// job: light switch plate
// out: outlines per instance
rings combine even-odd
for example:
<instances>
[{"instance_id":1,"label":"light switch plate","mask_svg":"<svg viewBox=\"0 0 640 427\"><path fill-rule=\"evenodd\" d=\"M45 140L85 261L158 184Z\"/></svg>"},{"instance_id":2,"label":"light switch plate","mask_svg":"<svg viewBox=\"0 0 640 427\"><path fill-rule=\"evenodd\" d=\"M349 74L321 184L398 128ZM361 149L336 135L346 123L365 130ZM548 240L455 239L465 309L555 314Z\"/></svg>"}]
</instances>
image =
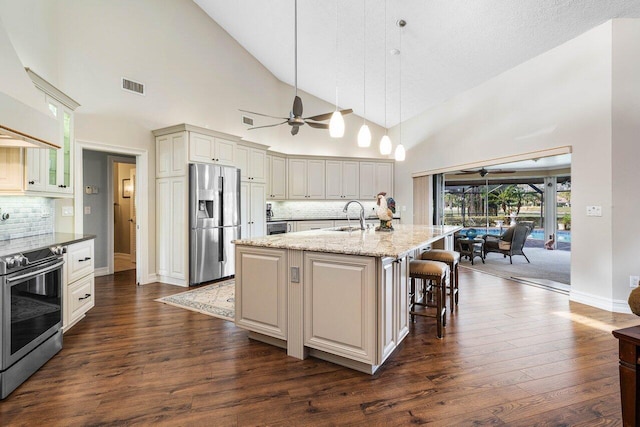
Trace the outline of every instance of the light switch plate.
<instances>
[{"instance_id":1,"label":"light switch plate","mask_svg":"<svg viewBox=\"0 0 640 427\"><path fill-rule=\"evenodd\" d=\"M63 206L62 209L62 216L67 216L65 217L72 216L73 216L73 206Z\"/></svg>"},{"instance_id":2,"label":"light switch plate","mask_svg":"<svg viewBox=\"0 0 640 427\"><path fill-rule=\"evenodd\" d=\"M586 209L587 212L587 216L600 217L602 216L602 207L600 206L587 206Z\"/></svg>"},{"instance_id":3,"label":"light switch plate","mask_svg":"<svg viewBox=\"0 0 640 427\"><path fill-rule=\"evenodd\" d=\"M91 206L85 206L84 209L84 214L86 215L90 215L91 213Z\"/></svg>"}]
</instances>

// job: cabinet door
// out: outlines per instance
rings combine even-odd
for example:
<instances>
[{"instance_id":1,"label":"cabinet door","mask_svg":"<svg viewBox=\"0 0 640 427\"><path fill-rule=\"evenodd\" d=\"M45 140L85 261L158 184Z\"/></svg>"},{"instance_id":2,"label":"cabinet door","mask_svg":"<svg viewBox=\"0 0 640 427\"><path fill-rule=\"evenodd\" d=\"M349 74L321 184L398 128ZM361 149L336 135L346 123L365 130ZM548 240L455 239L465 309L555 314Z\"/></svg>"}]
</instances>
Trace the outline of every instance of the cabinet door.
<instances>
[{"instance_id":1,"label":"cabinet door","mask_svg":"<svg viewBox=\"0 0 640 427\"><path fill-rule=\"evenodd\" d=\"M71 283L94 272L94 241L92 239L70 245L67 248L65 271L67 283Z\"/></svg>"},{"instance_id":2,"label":"cabinet door","mask_svg":"<svg viewBox=\"0 0 640 427\"><path fill-rule=\"evenodd\" d=\"M393 163L375 163L375 180L377 191L376 189L375 195L382 191L387 193L387 196L392 196L394 191L393 184Z\"/></svg>"},{"instance_id":3,"label":"cabinet door","mask_svg":"<svg viewBox=\"0 0 640 427\"><path fill-rule=\"evenodd\" d=\"M307 160L307 195L309 199L325 199L325 160Z\"/></svg>"},{"instance_id":4,"label":"cabinet door","mask_svg":"<svg viewBox=\"0 0 640 427\"><path fill-rule=\"evenodd\" d=\"M289 175L288 184L288 195L289 199L307 199L307 164L306 160L300 159L288 159L288 171Z\"/></svg>"},{"instance_id":5,"label":"cabinet door","mask_svg":"<svg viewBox=\"0 0 640 427\"><path fill-rule=\"evenodd\" d=\"M266 185L262 183L252 183L250 185L250 195L251 199L250 204L250 223L251 237L260 237L266 235Z\"/></svg>"},{"instance_id":6,"label":"cabinet door","mask_svg":"<svg viewBox=\"0 0 640 427\"><path fill-rule=\"evenodd\" d=\"M161 178L161 177L180 176L186 175L187 160L186 157L186 134L183 132L173 134L160 136L156 138L156 177Z\"/></svg>"},{"instance_id":7,"label":"cabinet door","mask_svg":"<svg viewBox=\"0 0 640 427\"><path fill-rule=\"evenodd\" d=\"M249 164L250 172L250 176L252 181L257 182L266 183L267 179L267 166L266 151L258 149L251 149L250 153L250 160Z\"/></svg>"},{"instance_id":8,"label":"cabinet door","mask_svg":"<svg viewBox=\"0 0 640 427\"><path fill-rule=\"evenodd\" d=\"M235 161L235 166L240 169L242 181L248 181L250 176L251 176L249 162L250 164L250 147L239 145L236 146Z\"/></svg>"},{"instance_id":9,"label":"cabinet door","mask_svg":"<svg viewBox=\"0 0 640 427\"><path fill-rule=\"evenodd\" d=\"M171 178L156 179L157 207L156 211L157 219L156 223L157 253L157 266L160 281L185 286L188 282L188 253L187 202L188 189L186 177L175 177Z\"/></svg>"},{"instance_id":10,"label":"cabinet door","mask_svg":"<svg viewBox=\"0 0 640 427\"><path fill-rule=\"evenodd\" d=\"M21 191L23 186L23 168L21 160L21 148L0 148L0 190L17 191Z\"/></svg>"},{"instance_id":11,"label":"cabinet door","mask_svg":"<svg viewBox=\"0 0 640 427\"><path fill-rule=\"evenodd\" d=\"M26 191L46 191L47 181L48 178L47 173L48 167L46 164L49 152L48 150L28 148L30 149L26 149L26 174L27 172L26 181L27 183L25 187Z\"/></svg>"},{"instance_id":12,"label":"cabinet door","mask_svg":"<svg viewBox=\"0 0 640 427\"><path fill-rule=\"evenodd\" d=\"M381 364L393 351L397 347L395 317L396 293L394 289L396 280L396 270L393 258L383 258L379 263L379 276L378 299L379 303L378 308L378 317L380 321L379 330L379 343L377 364Z\"/></svg>"},{"instance_id":13,"label":"cabinet door","mask_svg":"<svg viewBox=\"0 0 640 427\"><path fill-rule=\"evenodd\" d=\"M65 309L67 315L65 317L65 327L68 327L84 316L85 313L95 305L95 283L94 274L90 274L70 284L66 290Z\"/></svg>"},{"instance_id":14,"label":"cabinet door","mask_svg":"<svg viewBox=\"0 0 640 427\"><path fill-rule=\"evenodd\" d=\"M287 340L287 251L282 249L262 248L247 246L236 246L236 267L235 276L236 280L235 315L236 326L283 340Z\"/></svg>"},{"instance_id":15,"label":"cabinet door","mask_svg":"<svg viewBox=\"0 0 640 427\"><path fill-rule=\"evenodd\" d=\"M372 199L376 196L379 191L374 188L376 188L375 177L375 162L360 162L359 167L359 199L363 200Z\"/></svg>"},{"instance_id":16,"label":"cabinet door","mask_svg":"<svg viewBox=\"0 0 640 427\"><path fill-rule=\"evenodd\" d=\"M268 199L281 200L286 199L286 158L275 156L270 156L269 167L269 189Z\"/></svg>"},{"instance_id":17,"label":"cabinet door","mask_svg":"<svg viewBox=\"0 0 640 427\"><path fill-rule=\"evenodd\" d=\"M394 278L395 282L394 289L396 302L395 306L397 309L395 316L395 338L397 345L408 335L410 318L409 313L409 264L409 258L406 256L394 262Z\"/></svg>"},{"instance_id":18,"label":"cabinet door","mask_svg":"<svg viewBox=\"0 0 640 427\"><path fill-rule=\"evenodd\" d=\"M376 321L376 287L375 258L358 256L304 252L304 345L308 347L369 364L374 364L376 359Z\"/></svg>"},{"instance_id":19,"label":"cabinet door","mask_svg":"<svg viewBox=\"0 0 640 427\"><path fill-rule=\"evenodd\" d=\"M213 137L192 132L189 132L189 159L194 162L209 163L216 163L215 142Z\"/></svg>"},{"instance_id":20,"label":"cabinet door","mask_svg":"<svg viewBox=\"0 0 640 427\"><path fill-rule=\"evenodd\" d=\"M234 166L235 142L222 139L218 138L215 138L214 153L215 163L225 165Z\"/></svg>"},{"instance_id":21,"label":"cabinet door","mask_svg":"<svg viewBox=\"0 0 640 427\"><path fill-rule=\"evenodd\" d=\"M342 164L342 195L344 199L357 199L359 195L359 162L351 161L343 161Z\"/></svg>"},{"instance_id":22,"label":"cabinet door","mask_svg":"<svg viewBox=\"0 0 640 427\"><path fill-rule=\"evenodd\" d=\"M342 171L343 173L342 164L343 162L339 161L327 160L326 163L326 199L343 199L343 180Z\"/></svg>"}]
</instances>

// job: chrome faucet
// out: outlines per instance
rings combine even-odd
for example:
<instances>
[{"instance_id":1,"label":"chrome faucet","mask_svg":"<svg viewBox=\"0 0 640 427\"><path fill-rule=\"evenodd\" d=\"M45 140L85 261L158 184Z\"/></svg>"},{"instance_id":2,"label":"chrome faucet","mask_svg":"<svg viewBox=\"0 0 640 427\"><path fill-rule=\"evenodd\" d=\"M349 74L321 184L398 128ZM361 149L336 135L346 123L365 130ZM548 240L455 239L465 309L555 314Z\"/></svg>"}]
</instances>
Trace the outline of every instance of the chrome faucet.
<instances>
[{"instance_id":1,"label":"chrome faucet","mask_svg":"<svg viewBox=\"0 0 640 427\"><path fill-rule=\"evenodd\" d=\"M365 230L365 214L364 207L360 202L355 200L350 200L352 201L347 202L343 209L343 213L347 213L347 220L350 221L350 219L348 213L348 209L349 205L353 203L357 203L360 207L360 215L359 219L360 223L360 228L361 230Z\"/></svg>"}]
</instances>

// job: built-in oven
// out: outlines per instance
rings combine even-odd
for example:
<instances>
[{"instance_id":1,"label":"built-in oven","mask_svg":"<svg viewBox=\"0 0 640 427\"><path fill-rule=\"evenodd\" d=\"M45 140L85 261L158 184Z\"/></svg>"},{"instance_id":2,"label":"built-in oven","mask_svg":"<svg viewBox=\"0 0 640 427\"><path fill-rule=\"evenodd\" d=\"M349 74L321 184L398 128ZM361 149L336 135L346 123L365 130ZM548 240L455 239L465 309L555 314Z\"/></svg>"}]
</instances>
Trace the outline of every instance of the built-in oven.
<instances>
[{"instance_id":1,"label":"built-in oven","mask_svg":"<svg viewBox=\"0 0 640 427\"><path fill-rule=\"evenodd\" d=\"M268 222L267 225L267 235L283 234L288 232L289 230L289 226L287 222L283 221L278 221L274 222Z\"/></svg>"},{"instance_id":2,"label":"built-in oven","mask_svg":"<svg viewBox=\"0 0 640 427\"><path fill-rule=\"evenodd\" d=\"M47 248L39 250L6 257L0 260L0 303L2 310L0 314L0 391L2 400L36 371L62 348L62 305L63 267L62 248Z\"/></svg>"}]
</instances>

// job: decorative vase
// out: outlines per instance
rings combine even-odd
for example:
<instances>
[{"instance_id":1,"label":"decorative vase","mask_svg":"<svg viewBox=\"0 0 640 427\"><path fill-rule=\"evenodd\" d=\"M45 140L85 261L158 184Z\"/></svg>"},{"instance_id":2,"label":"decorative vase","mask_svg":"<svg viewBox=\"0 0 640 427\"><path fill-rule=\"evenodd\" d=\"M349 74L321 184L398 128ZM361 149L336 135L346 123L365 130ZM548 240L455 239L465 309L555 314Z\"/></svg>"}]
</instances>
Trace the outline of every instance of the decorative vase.
<instances>
[{"instance_id":1,"label":"decorative vase","mask_svg":"<svg viewBox=\"0 0 640 427\"><path fill-rule=\"evenodd\" d=\"M628 299L628 303L631 310L635 315L640 316L640 287L635 287L631 292Z\"/></svg>"}]
</instances>

